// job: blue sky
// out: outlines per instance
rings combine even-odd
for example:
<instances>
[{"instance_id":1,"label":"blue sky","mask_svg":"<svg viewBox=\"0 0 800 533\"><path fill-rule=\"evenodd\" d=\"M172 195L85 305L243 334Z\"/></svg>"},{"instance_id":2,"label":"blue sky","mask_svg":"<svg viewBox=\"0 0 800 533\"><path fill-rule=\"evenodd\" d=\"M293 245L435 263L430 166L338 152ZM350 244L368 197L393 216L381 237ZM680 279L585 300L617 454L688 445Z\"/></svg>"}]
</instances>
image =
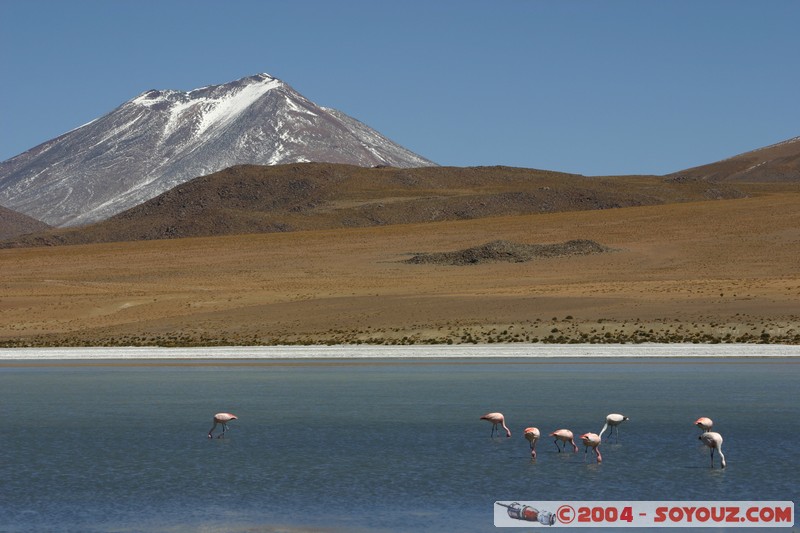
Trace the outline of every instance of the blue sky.
<instances>
[{"instance_id":1,"label":"blue sky","mask_svg":"<svg viewBox=\"0 0 800 533\"><path fill-rule=\"evenodd\" d=\"M800 2L793 0L747 1L723 0L557 0L406 0L399 2L364 0L207 1L203 0L84 0L76 1L0 0L0 161L105 114L144 91L155 88L188 90L264 72L276 76L316 103L341 110L419 154L446 166L501 165L548 169L592 175L649 173L662 174L714 161L800 135Z\"/></svg>"}]
</instances>

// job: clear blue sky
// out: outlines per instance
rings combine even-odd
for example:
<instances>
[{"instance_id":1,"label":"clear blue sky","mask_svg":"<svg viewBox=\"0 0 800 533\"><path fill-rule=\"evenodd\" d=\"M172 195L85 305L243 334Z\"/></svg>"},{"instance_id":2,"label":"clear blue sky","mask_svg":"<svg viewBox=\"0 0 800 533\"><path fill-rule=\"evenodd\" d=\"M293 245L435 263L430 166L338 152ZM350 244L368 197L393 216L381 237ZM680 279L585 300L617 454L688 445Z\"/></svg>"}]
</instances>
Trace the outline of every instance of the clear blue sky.
<instances>
[{"instance_id":1,"label":"clear blue sky","mask_svg":"<svg viewBox=\"0 0 800 533\"><path fill-rule=\"evenodd\" d=\"M0 161L105 114L144 91L155 88L188 90L264 72L276 76L316 103L342 110L410 149L441 164L463 166L499 164L597 175L648 173L662 174L714 161L800 135L800 2L793 0L746 1L728 0L451 0L284 0L276 1L136 0L0 0Z\"/></svg>"}]
</instances>

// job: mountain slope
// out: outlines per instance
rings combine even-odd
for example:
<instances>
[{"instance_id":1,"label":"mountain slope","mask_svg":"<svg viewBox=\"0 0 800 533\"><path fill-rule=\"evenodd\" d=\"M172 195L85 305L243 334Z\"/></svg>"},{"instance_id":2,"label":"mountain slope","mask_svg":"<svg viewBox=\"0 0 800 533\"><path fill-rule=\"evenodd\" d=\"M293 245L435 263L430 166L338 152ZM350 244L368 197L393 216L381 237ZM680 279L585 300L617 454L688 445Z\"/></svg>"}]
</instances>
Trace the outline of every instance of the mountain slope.
<instances>
[{"instance_id":1,"label":"mountain slope","mask_svg":"<svg viewBox=\"0 0 800 533\"><path fill-rule=\"evenodd\" d=\"M8 239L22 235L37 232L42 232L51 229L49 225L28 216L0 206L0 240L4 239Z\"/></svg>"},{"instance_id":2,"label":"mountain slope","mask_svg":"<svg viewBox=\"0 0 800 533\"><path fill-rule=\"evenodd\" d=\"M365 125L337 111L317 106L283 82L265 73L221 85L206 87L187 92L150 90L125 103L108 114L0 164L0 204L53 225L72 226L98 221L141 203L188 180L239 164L260 164L267 165L311 161L345 163L362 166L388 165L400 167L429 166L433 163L390 141Z\"/></svg>"},{"instance_id":3,"label":"mountain slope","mask_svg":"<svg viewBox=\"0 0 800 533\"><path fill-rule=\"evenodd\" d=\"M738 155L721 161L684 170L671 174L672 178L686 178L686 177L737 182L751 182L755 183L772 182L789 182L800 181L800 136L785 141Z\"/></svg>"},{"instance_id":4,"label":"mountain slope","mask_svg":"<svg viewBox=\"0 0 800 533\"><path fill-rule=\"evenodd\" d=\"M652 176L636 176L596 178L546 171L505 167L456 168L452 167L399 168L368 168L338 164L304 163L289 165L261 166L238 166L192 180L111 218L88 226L62 229L0 243L0 247L106 242L375 226L554 212L593 210L700 200L742 197L743 193L735 187L698 180L672 181Z\"/></svg>"}]
</instances>

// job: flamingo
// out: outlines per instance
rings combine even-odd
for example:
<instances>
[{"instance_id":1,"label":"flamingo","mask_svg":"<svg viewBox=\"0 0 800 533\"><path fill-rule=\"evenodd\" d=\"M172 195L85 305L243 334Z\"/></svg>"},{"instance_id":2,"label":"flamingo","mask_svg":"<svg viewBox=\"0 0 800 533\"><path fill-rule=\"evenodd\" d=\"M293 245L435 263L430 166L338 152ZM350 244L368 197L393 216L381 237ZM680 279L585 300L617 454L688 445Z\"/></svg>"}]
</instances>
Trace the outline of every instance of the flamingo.
<instances>
[{"instance_id":1,"label":"flamingo","mask_svg":"<svg viewBox=\"0 0 800 533\"><path fill-rule=\"evenodd\" d=\"M499 433L498 426L502 424L502 427L506 432L507 437L511 437L511 433L508 427L506 426L504 416L502 413L496 412L491 412L493 413L488 413L479 418L482 420L487 420L493 424L491 436L493 437L496 429Z\"/></svg>"},{"instance_id":2,"label":"flamingo","mask_svg":"<svg viewBox=\"0 0 800 533\"><path fill-rule=\"evenodd\" d=\"M236 415L229 413L216 413L213 418L213 424L212 428L208 431L208 438L212 438L212 433L219 423L222 425L222 433L217 437L219 438L223 437L225 433L228 428L227 423L233 420L237 420L238 419Z\"/></svg>"},{"instance_id":3,"label":"flamingo","mask_svg":"<svg viewBox=\"0 0 800 533\"><path fill-rule=\"evenodd\" d=\"M616 427L617 441L619 441L619 425L623 422L629 420L630 418L621 414L612 413L606 416L606 422L603 427L599 434L600 438L609 426L611 430L609 437L609 441L613 434Z\"/></svg>"},{"instance_id":4,"label":"flamingo","mask_svg":"<svg viewBox=\"0 0 800 533\"><path fill-rule=\"evenodd\" d=\"M564 450L566 447L566 443L570 443L573 447L574 454L578 452L578 448L574 442L573 434L570 430L566 429L558 429L549 435L555 437L554 441L560 453L562 451L558 444L559 439L564 443Z\"/></svg>"},{"instance_id":5,"label":"flamingo","mask_svg":"<svg viewBox=\"0 0 800 533\"><path fill-rule=\"evenodd\" d=\"M710 418L704 417L699 417L693 424L705 432L708 432L713 426L713 422Z\"/></svg>"},{"instance_id":6,"label":"flamingo","mask_svg":"<svg viewBox=\"0 0 800 533\"><path fill-rule=\"evenodd\" d=\"M594 452L596 455L598 464L602 462L602 457L598 448L601 443L601 438L598 434L590 433L586 433L580 436L580 437L585 447L585 456L584 461L586 461L586 456L588 451L588 447L592 447Z\"/></svg>"},{"instance_id":7,"label":"flamingo","mask_svg":"<svg viewBox=\"0 0 800 533\"><path fill-rule=\"evenodd\" d=\"M534 427L529 427L524 429L524 437L530 442L531 455L534 460L537 456L535 450L536 444L540 436L540 432L538 428Z\"/></svg>"},{"instance_id":8,"label":"flamingo","mask_svg":"<svg viewBox=\"0 0 800 533\"><path fill-rule=\"evenodd\" d=\"M718 451L721 459L721 468L726 468L726 461L722 451L723 438L719 433L706 431L699 438L703 443L705 445L710 448L711 466L713 469L714 459L714 450Z\"/></svg>"}]
</instances>

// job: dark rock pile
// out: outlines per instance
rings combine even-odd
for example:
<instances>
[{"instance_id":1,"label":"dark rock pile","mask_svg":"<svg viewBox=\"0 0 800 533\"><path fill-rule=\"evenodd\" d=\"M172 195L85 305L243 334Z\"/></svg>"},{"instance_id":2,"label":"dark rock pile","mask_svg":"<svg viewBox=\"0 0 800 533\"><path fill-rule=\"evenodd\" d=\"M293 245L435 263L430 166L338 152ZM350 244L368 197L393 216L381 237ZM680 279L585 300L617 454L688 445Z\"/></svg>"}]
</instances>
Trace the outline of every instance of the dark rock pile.
<instances>
[{"instance_id":1,"label":"dark rock pile","mask_svg":"<svg viewBox=\"0 0 800 533\"><path fill-rule=\"evenodd\" d=\"M412 264L432 264L462 266L494 262L525 262L539 258L547 258L604 253L612 250L592 240L579 239L553 244L523 244L500 240L487 243L479 246L451 252L419 253L404 262Z\"/></svg>"}]
</instances>

